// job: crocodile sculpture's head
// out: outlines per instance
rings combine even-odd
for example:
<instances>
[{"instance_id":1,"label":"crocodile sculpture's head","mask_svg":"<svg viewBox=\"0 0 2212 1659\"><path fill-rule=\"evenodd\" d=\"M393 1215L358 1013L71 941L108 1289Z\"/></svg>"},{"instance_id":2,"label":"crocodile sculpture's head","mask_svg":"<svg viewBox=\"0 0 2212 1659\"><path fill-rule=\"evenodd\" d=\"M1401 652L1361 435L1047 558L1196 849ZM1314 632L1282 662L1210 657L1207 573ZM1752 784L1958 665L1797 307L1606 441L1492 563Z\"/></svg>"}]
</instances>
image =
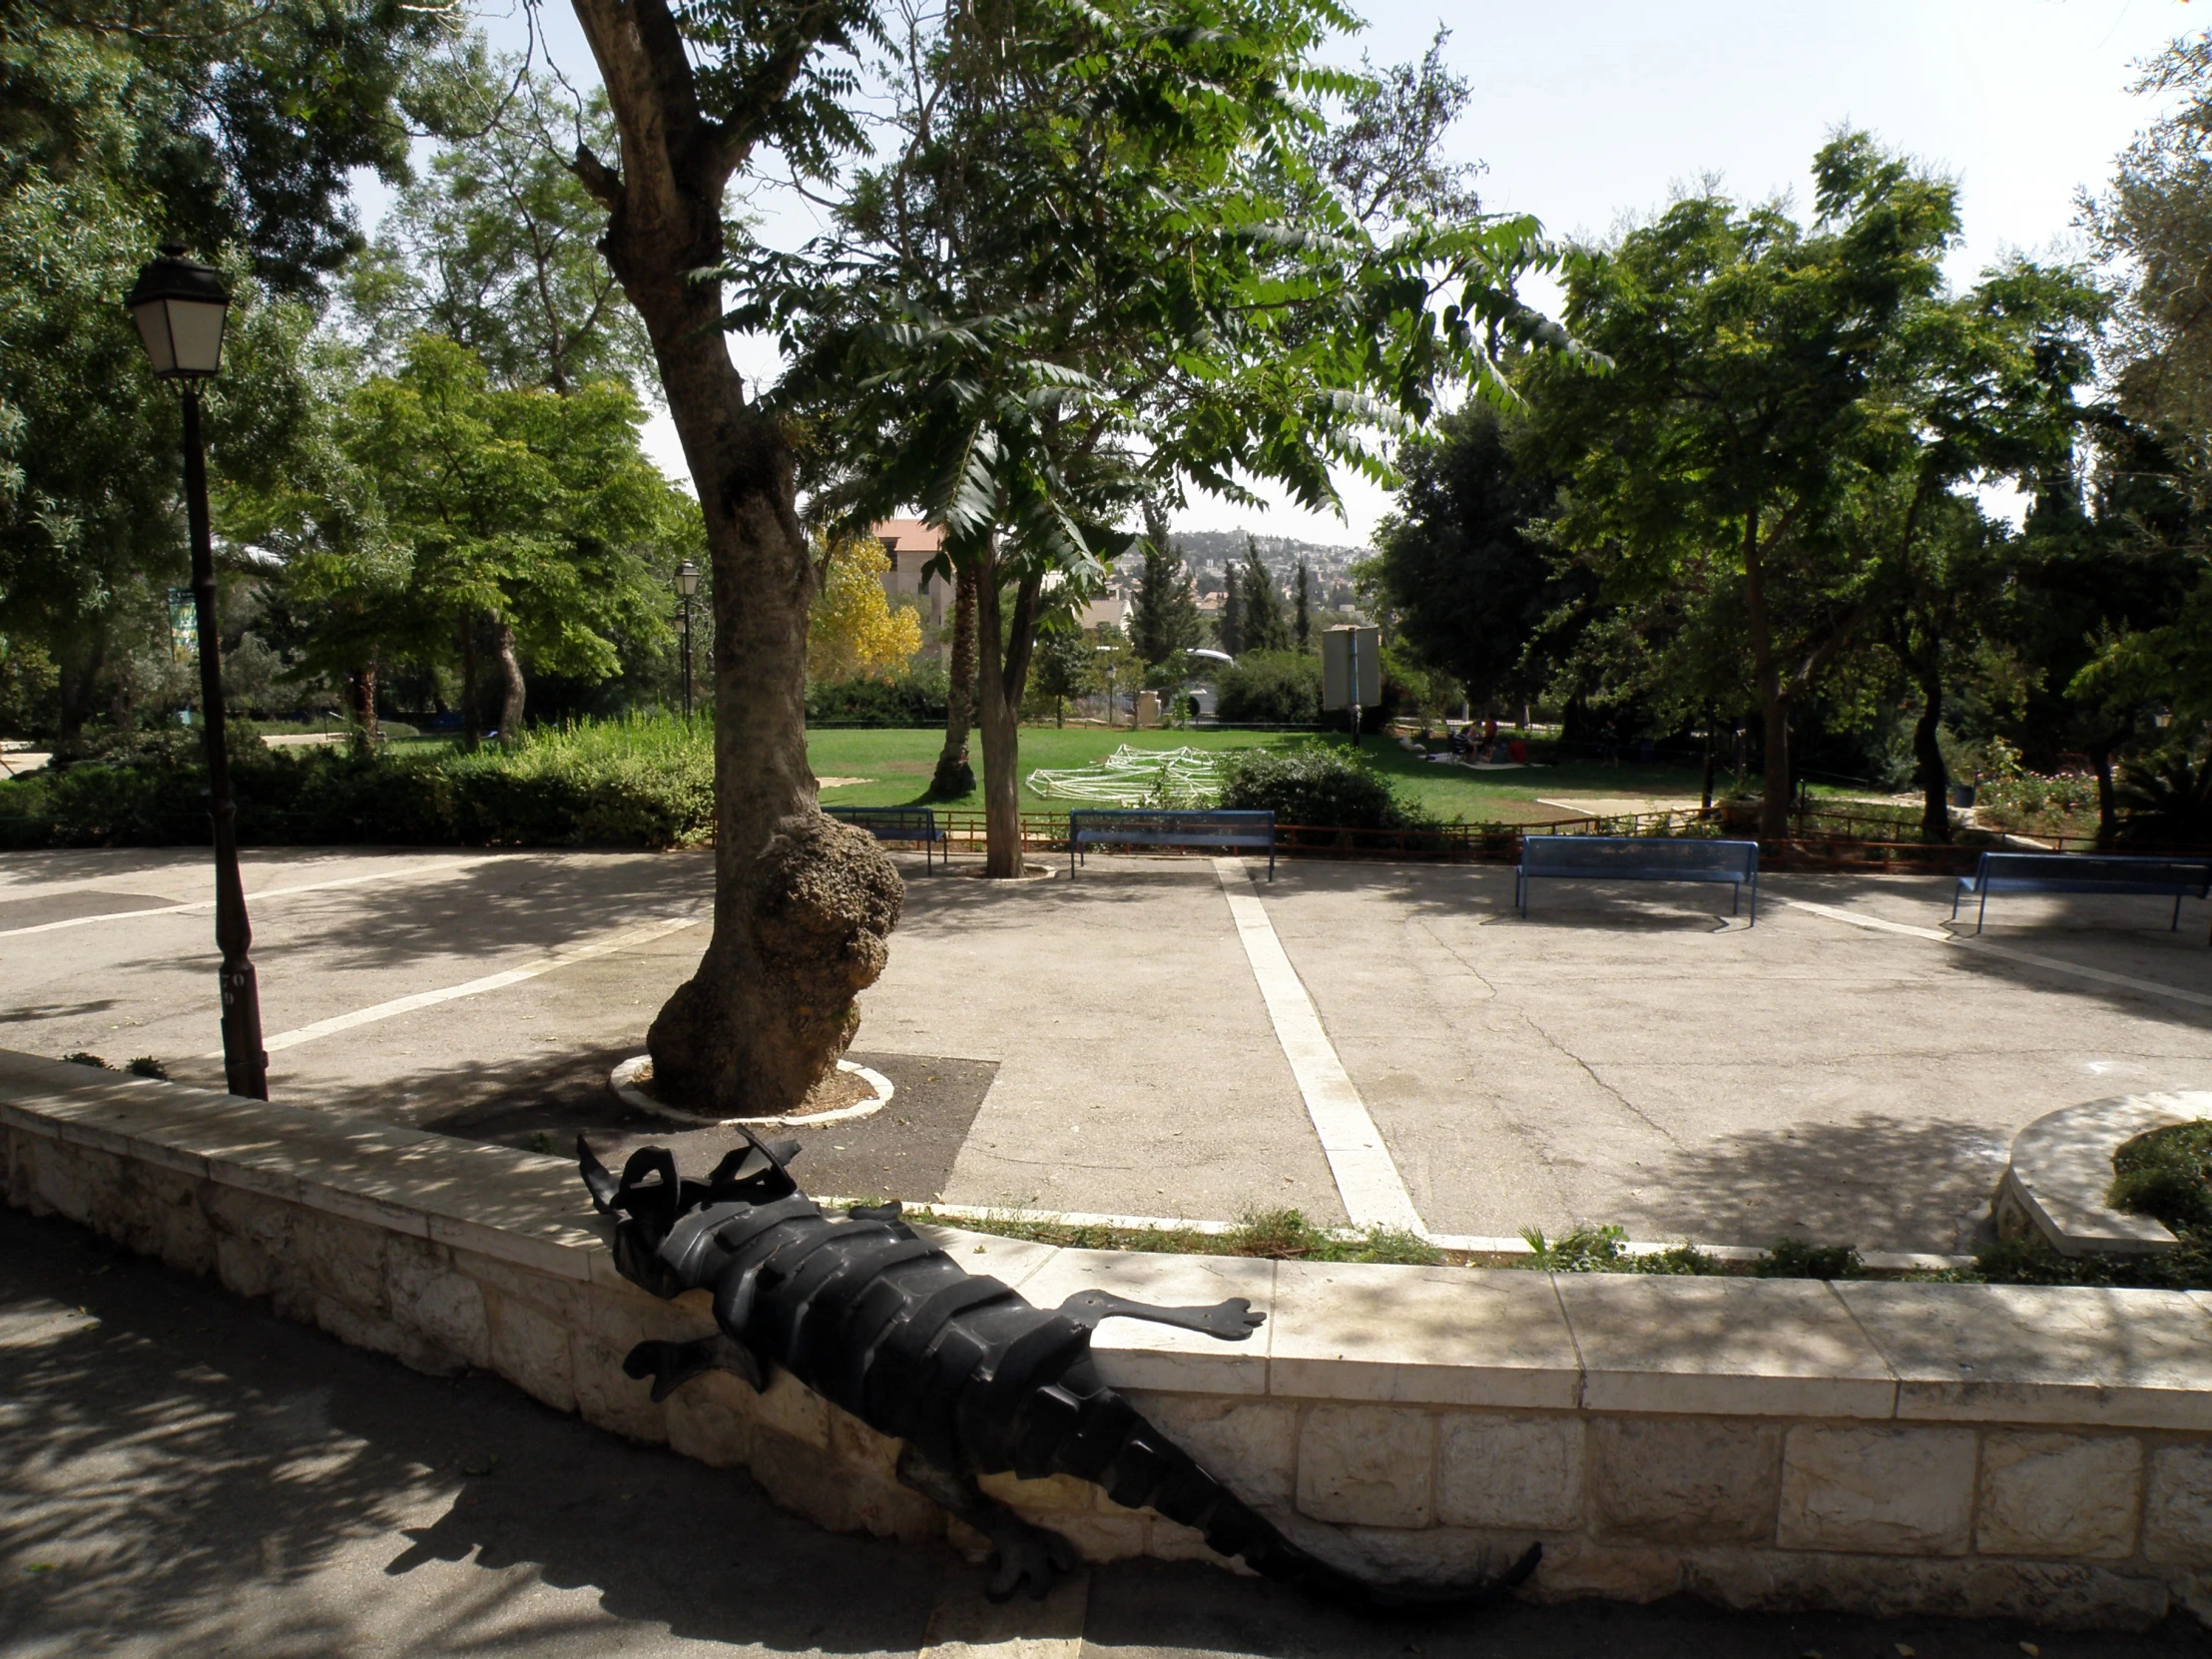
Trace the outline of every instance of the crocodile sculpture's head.
<instances>
[{"instance_id":1,"label":"crocodile sculpture's head","mask_svg":"<svg viewBox=\"0 0 2212 1659\"><path fill-rule=\"evenodd\" d=\"M787 1167L800 1149L794 1141L763 1143L740 1125L733 1125L748 1143L729 1152L704 1182L680 1179L673 1155L663 1147L643 1147L630 1156L618 1180L594 1154L581 1133L576 1144L581 1174L596 1210L614 1220L613 1259L622 1275L659 1297L674 1297L680 1289L670 1268L658 1257L659 1248L682 1216L707 1204L772 1202L799 1191Z\"/></svg>"}]
</instances>

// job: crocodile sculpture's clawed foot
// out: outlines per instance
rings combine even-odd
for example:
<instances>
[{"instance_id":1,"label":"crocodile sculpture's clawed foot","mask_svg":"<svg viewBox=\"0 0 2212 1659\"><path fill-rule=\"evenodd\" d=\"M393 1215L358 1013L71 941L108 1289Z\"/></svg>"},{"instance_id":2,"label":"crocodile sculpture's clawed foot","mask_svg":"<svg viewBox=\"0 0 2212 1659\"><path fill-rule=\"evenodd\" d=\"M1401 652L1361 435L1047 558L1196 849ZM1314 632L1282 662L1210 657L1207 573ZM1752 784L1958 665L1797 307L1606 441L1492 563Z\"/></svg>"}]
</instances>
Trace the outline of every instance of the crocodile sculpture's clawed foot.
<instances>
[{"instance_id":1,"label":"crocodile sculpture's clawed foot","mask_svg":"<svg viewBox=\"0 0 2212 1659\"><path fill-rule=\"evenodd\" d=\"M646 1341L633 1348L623 1362L624 1373L636 1380L654 1379L651 1398L658 1403L684 1383L713 1370L733 1372L758 1392L766 1384L759 1361L746 1347L719 1334L682 1345L663 1341Z\"/></svg>"},{"instance_id":2,"label":"crocodile sculpture's clawed foot","mask_svg":"<svg viewBox=\"0 0 2212 1659\"><path fill-rule=\"evenodd\" d=\"M1006 1601L1026 1582L1031 1599L1046 1598L1061 1573L1072 1571L1081 1564L1081 1556L1070 1540L1058 1533L1028 1522L1009 1510L1001 1509L984 1520L983 1529L997 1552L985 1593L991 1601Z\"/></svg>"},{"instance_id":3,"label":"crocodile sculpture's clawed foot","mask_svg":"<svg viewBox=\"0 0 2212 1659\"><path fill-rule=\"evenodd\" d=\"M1191 1307L1159 1307L1132 1301L1104 1291L1086 1290L1069 1297L1057 1310L1062 1316L1093 1329L1105 1319L1116 1317L1133 1318L1197 1332L1225 1341L1245 1341L1265 1322L1267 1315L1253 1311L1248 1299L1232 1298L1215 1305Z\"/></svg>"}]
</instances>

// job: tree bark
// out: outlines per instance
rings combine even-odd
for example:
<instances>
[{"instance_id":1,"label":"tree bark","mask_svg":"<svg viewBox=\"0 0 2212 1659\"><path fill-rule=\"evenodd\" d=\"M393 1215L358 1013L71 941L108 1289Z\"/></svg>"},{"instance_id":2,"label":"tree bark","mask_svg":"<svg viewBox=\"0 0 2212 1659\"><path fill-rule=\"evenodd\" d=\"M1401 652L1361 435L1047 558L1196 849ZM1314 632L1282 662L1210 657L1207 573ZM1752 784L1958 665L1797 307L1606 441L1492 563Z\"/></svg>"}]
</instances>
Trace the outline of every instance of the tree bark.
<instances>
[{"instance_id":1,"label":"tree bark","mask_svg":"<svg viewBox=\"0 0 2212 1659\"><path fill-rule=\"evenodd\" d=\"M347 675L347 696L356 732L356 743L363 747L373 744L377 733L376 701L377 661L373 652L361 665Z\"/></svg>"},{"instance_id":2,"label":"tree bark","mask_svg":"<svg viewBox=\"0 0 2212 1659\"><path fill-rule=\"evenodd\" d=\"M476 617L472 612L463 616L460 627L459 644L461 666L460 703L462 718L462 748L471 753L479 747L482 731L477 687L476 634Z\"/></svg>"},{"instance_id":3,"label":"tree bark","mask_svg":"<svg viewBox=\"0 0 2212 1659\"><path fill-rule=\"evenodd\" d=\"M931 782L931 796L941 799L958 799L973 793L977 781L968 753L977 671L977 607L975 583L966 572L955 571L954 616L948 675L948 706L945 737Z\"/></svg>"},{"instance_id":4,"label":"tree bark","mask_svg":"<svg viewBox=\"0 0 2212 1659\"><path fill-rule=\"evenodd\" d=\"M980 721L983 741L986 820L986 878L1016 878L1023 872L1023 850L1019 812L1019 715L1042 583L1040 577L1027 577L1018 586L1011 611L1006 613L993 561L986 557L977 572Z\"/></svg>"},{"instance_id":5,"label":"tree bark","mask_svg":"<svg viewBox=\"0 0 2212 1659\"><path fill-rule=\"evenodd\" d=\"M2113 747L2109 742L2090 745L2088 751L2096 777L2098 802L2098 824L2096 843L2100 848L2112 845L2116 837L2117 824L2116 795L2112 765Z\"/></svg>"},{"instance_id":6,"label":"tree bark","mask_svg":"<svg viewBox=\"0 0 2212 1659\"><path fill-rule=\"evenodd\" d=\"M84 728L92 716L97 700L97 680L105 658L104 629L61 641L56 656L59 714L56 751L67 757L82 752Z\"/></svg>"},{"instance_id":7,"label":"tree bark","mask_svg":"<svg viewBox=\"0 0 2212 1659\"><path fill-rule=\"evenodd\" d=\"M717 830L714 931L697 971L666 1003L648 1034L658 1095L714 1116L769 1116L792 1110L836 1063L860 1022L855 994L880 975L904 892L895 868L870 835L822 817L807 756L804 704L806 632L818 574L795 508L795 460L781 426L749 399L723 339L721 285L693 275L723 266L725 188L805 64L812 40L799 28L787 61L747 85L749 126L713 121L700 110L689 48L665 0L572 0L597 61L621 141L619 173L581 146L572 167L610 217L599 248L646 325L671 414L702 506L712 566Z\"/></svg>"},{"instance_id":8,"label":"tree bark","mask_svg":"<svg viewBox=\"0 0 2212 1659\"><path fill-rule=\"evenodd\" d=\"M1761 701L1764 726L1763 793L1760 837L1780 840L1788 835L1791 798L1788 733L1788 706L1775 657L1760 543L1758 514L1748 518L1745 533L1746 602L1756 687Z\"/></svg>"},{"instance_id":9,"label":"tree bark","mask_svg":"<svg viewBox=\"0 0 2212 1659\"><path fill-rule=\"evenodd\" d=\"M1946 843L1951 839L1948 794L1949 782L1937 735L1943 707L1940 669L1928 669L1919 676L1925 704L1915 728L1914 747L1924 789L1924 808L1922 833L1924 841Z\"/></svg>"},{"instance_id":10,"label":"tree bark","mask_svg":"<svg viewBox=\"0 0 2212 1659\"><path fill-rule=\"evenodd\" d=\"M493 650L501 673L502 699L498 733L503 747L512 748L520 742L524 728L526 686L517 655L515 635L511 622L501 619L493 624Z\"/></svg>"}]
</instances>

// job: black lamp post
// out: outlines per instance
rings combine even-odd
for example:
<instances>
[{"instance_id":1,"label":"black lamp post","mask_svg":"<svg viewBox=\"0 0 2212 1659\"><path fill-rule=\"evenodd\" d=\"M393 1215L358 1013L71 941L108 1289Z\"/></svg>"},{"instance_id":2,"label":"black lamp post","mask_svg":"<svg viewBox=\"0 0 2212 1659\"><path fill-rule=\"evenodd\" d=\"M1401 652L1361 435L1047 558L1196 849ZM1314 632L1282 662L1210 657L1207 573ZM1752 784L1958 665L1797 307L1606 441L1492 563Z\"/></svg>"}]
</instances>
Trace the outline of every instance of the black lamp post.
<instances>
[{"instance_id":1,"label":"black lamp post","mask_svg":"<svg viewBox=\"0 0 2212 1659\"><path fill-rule=\"evenodd\" d=\"M680 563L674 575L674 584L681 600L681 619L680 648L684 694L684 715L688 725L692 717L693 691L692 606L700 581L700 572L693 562L687 559Z\"/></svg>"},{"instance_id":2,"label":"black lamp post","mask_svg":"<svg viewBox=\"0 0 2212 1659\"><path fill-rule=\"evenodd\" d=\"M219 370L229 294L217 270L185 259L185 248L172 244L141 270L127 301L158 379L178 381L182 392L186 488L196 606L206 748L217 872L217 937L223 960L220 977L227 1088L234 1095L267 1100L267 1072L255 969L249 955L251 931L239 867L235 808L228 771L217 612L199 385Z\"/></svg>"}]
</instances>

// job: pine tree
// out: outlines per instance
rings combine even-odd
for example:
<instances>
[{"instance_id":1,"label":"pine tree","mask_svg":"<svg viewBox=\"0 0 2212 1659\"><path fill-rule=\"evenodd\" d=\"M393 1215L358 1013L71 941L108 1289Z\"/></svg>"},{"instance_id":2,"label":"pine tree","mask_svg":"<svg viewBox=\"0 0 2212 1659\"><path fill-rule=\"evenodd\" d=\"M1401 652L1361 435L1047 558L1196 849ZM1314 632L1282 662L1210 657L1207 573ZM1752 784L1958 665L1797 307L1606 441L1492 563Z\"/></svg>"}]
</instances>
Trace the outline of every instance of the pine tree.
<instances>
[{"instance_id":1,"label":"pine tree","mask_svg":"<svg viewBox=\"0 0 2212 1659\"><path fill-rule=\"evenodd\" d=\"M1312 633L1311 612L1311 579L1308 565L1302 559L1297 569L1295 593L1294 635L1297 649L1302 653L1310 650Z\"/></svg>"},{"instance_id":2,"label":"pine tree","mask_svg":"<svg viewBox=\"0 0 2212 1659\"><path fill-rule=\"evenodd\" d=\"M1241 575L1242 595L1242 636L1247 650L1255 651L1283 651L1289 649L1291 642L1290 630L1279 591L1260 559L1254 539L1248 535L1246 565ZM1233 571L1233 584L1239 575Z\"/></svg>"},{"instance_id":3,"label":"pine tree","mask_svg":"<svg viewBox=\"0 0 2212 1659\"><path fill-rule=\"evenodd\" d=\"M1201 642L1202 626L1185 569L1169 538L1165 515L1155 504L1147 503L1145 513L1147 532L1140 583L1130 617L1129 638L1140 659L1154 666Z\"/></svg>"}]
</instances>

